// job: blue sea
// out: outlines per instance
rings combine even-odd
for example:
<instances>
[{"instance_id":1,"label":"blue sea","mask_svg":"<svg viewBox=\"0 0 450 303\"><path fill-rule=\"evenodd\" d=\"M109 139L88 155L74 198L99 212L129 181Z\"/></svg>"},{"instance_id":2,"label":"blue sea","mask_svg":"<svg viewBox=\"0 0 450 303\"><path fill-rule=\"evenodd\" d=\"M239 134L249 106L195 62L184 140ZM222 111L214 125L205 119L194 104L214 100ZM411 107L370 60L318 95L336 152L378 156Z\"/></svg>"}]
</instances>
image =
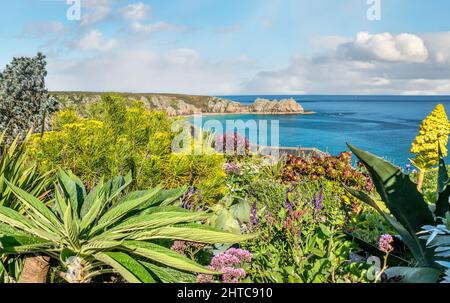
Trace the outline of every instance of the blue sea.
<instances>
[{"instance_id":1,"label":"blue sea","mask_svg":"<svg viewBox=\"0 0 450 303\"><path fill-rule=\"evenodd\" d=\"M381 156L401 167L406 164L411 156L409 152L412 142L418 133L420 123L434 108L437 104L441 103L450 111L450 96L330 96L311 96L307 95L295 96L219 96L245 104L253 103L256 98L260 97L270 99L294 98L306 109L317 113L313 115L232 115L203 117L204 122L211 119L219 120L225 125L225 120L279 120L280 126L280 145L291 147L315 147L335 155L347 149L346 142Z\"/></svg>"}]
</instances>

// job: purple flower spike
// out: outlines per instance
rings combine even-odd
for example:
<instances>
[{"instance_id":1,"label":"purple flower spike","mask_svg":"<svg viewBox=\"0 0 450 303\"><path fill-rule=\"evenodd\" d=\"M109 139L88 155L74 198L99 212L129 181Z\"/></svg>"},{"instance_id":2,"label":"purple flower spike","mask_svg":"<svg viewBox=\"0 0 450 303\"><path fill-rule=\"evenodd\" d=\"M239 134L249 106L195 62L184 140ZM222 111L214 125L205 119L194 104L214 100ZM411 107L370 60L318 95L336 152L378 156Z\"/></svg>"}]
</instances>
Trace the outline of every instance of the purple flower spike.
<instances>
[{"instance_id":1,"label":"purple flower spike","mask_svg":"<svg viewBox=\"0 0 450 303\"><path fill-rule=\"evenodd\" d=\"M313 203L316 211L321 211L323 207L324 196L323 193L323 187L321 187L319 191L318 195L313 197Z\"/></svg>"}]
</instances>

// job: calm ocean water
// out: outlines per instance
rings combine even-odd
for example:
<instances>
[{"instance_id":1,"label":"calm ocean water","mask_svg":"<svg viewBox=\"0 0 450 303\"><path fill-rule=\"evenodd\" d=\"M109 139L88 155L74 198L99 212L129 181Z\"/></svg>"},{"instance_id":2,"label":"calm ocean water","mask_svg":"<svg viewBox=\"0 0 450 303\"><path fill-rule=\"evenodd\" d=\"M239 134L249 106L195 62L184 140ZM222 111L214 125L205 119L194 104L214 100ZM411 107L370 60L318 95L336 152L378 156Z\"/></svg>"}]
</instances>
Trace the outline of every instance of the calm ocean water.
<instances>
[{"instance_id":1,"label":"calm ocean water","mask_svg":"<svg viewBox=\"0 0 450 303\"><path fill-rule=\"evenodd\" d=\"M280 120L280 146L303 147L315 147L333 154L338 154L347 149L346 142L384 157L398 165L403 165L407 163L411 144L418 132L420 122L440 103L444 104L447 110L450 110L450 96L422 96L418 97L412 96L304 96L221 96L244 104L253 103L257 97L272 99L295 98L305 109L318 113L314 115L240 115L212 116L204 118L204 122L210 119L216 119L224 123L228 119L257 120Z\"/></svg>"}]
</instances>

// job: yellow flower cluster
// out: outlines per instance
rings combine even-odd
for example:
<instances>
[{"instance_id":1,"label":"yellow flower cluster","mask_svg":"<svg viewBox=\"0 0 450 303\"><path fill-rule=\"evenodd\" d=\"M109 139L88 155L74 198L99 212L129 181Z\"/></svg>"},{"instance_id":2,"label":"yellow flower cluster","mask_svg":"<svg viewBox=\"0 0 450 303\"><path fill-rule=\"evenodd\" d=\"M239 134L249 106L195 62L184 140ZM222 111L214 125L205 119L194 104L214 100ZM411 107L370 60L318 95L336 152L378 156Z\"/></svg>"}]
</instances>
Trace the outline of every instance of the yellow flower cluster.
<instances>
[{"instance_id":1,"label":"yellow flower cluster","mask_svg":"<svg viewBox=\"0 0 450 303\"><path fill-rule=\"evenodd\" d=\"M422 170L430 168L430 167L438 164L438 147L440 145L443 156L447 156L448 152L447 148L448 138L450 131L450 125L444 106L440 103L434 110L422 123L420 127L419 133L412 145L411 152L416 155L414 163L418 168Z\"/></svg>"}]
</instances>

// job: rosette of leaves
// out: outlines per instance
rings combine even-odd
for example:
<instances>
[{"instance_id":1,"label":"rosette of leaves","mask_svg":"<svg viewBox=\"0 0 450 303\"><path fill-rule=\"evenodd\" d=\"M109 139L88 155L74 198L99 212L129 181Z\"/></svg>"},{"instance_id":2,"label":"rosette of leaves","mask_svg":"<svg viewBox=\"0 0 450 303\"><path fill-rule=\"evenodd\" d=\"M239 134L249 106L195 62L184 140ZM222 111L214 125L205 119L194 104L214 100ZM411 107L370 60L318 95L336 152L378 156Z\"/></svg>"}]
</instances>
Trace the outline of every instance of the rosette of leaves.
<instances>
[{"instance_id":1,"label":"rosette of leaves","mask_svg":"<svg viewBox=\"0 0 450 303\"><path fill-rule=\"evenodd\" d=\"M9 208L0 207L0 253L10 255L35 254L47 255L59 261L68 271L62 276L69 282L84 282L95 281L96 277L106 274L120 274L127 282L137 283L142 282L149 283L158 281L167 282L177 282L172 270L197 273L213 274L217 273L165 247L163 243L169 240L177 240L209 244L224 243L237 243L253 237L252 235L236 235L205 227L197 223L209 218L210 214L203 212L190 212L177 207L166 206L182 194L181 189L165 191L158 188L123 194L131 182L131 175L115 178L107 182L101 181L88 194L80 180L69 172L60 170L58 175L53 208L49 209L35 197L6 181L9 187L26 210L25 216Z\"/></svg>"},{"instance_id":2,"label":"rosette of leaves","mask_svg":"<svg viewBox=\"0 0 450 303\"><path fill-rule=\"evenodd\" d=\"M389 277L396 277L401 276L403 282L417 282L417 277L421 277L420 282L437 282L440 272L433 260L433 249L426 247L426 241L417 234L422 231L422 226L438 226L438 218L444 216L450 209L449 197L450 193L448 174L442 153L439 150L438 157L439 166L438 181L436 187L437 201L433 208L429 206L413 181L399 168L381 158L350 145L350 149L362 162L369 172L384 206L388 209L389 213L383 210L376 199L366 193L351 188L344 185L349 192L378 211L397 232L402 241L407 245L416 261L415 267L390 268L386 273Z\"/></svg>"},{"instance_id":3,"label":"rosette of leaves","mask_svg":"<svg viewBox=\"0 0 450 303\"><path fill-rule=\"evenodd\" d=\"M450 211L443 220L442 224L435 226L424 226L423 231L424 236L420 237L427 240L427 246L434 249L435 255L435 262L441 266L444 270L445 276L442 281L442 283L450 283L450 218Z\"/></svg>"}]
</instances>

